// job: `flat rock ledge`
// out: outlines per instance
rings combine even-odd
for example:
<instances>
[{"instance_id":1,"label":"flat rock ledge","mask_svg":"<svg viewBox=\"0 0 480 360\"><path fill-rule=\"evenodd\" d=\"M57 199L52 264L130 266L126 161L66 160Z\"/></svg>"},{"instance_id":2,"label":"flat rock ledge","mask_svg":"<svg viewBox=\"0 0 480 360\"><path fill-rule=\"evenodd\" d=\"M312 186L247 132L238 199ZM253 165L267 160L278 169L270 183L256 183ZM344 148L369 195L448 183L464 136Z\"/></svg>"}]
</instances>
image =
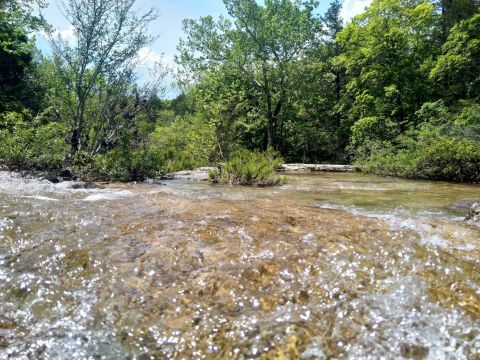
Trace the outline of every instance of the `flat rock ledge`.
<instances>
[{"instance_id":1,"label":"flat rock ledge","mask_svg":"<svg viewBox=\"0 0 480 360\"><path fill-rule=\"evenodd\" d=\"M177 179L182 180L201 181L205 181L209 180L209 172L218 168L212 167L202 167L194 170L187 170L170 173L161 178L163 180L172 180Z\"/></svg>"},{"instance_id":2,"label":"flat rock ledge","mask_svg":"<svg viewBox=\"0 0 480 360\"><path fill-rule=\"evenodd\" d=\"M336 165L314 164L283 164L278 170L278 172L287 173L319 172L355 172L356 170L352 165ZM218 169L214 167L203 167L193 170L187 170L170 173L162 177L161 180L172 180L176 179L180 180L203 181L207 181L209 178L209 172Z\"/></svg>"},{"instance_id":3,"label":"flat rock ledge","mask_svg":"<svg viewBox=\"0 0 480 360\"><path fill-rule=\"evenodd\" d=\"M350 165L343 165L321 164L284 164L277 170L283 172L355 172L356 170L354 166Z\"/></svg>"}]
</instances>

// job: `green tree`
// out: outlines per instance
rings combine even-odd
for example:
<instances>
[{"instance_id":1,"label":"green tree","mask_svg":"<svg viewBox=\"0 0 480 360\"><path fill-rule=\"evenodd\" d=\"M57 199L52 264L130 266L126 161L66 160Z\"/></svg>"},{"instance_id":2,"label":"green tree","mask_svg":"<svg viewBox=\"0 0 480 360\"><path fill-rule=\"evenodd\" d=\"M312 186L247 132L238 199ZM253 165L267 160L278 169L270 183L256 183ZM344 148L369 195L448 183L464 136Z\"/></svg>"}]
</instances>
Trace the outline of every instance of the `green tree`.
<instances>
[{"instance_id":1,"label":"green tree","mask_svg":"<svg viewBox=\"0 0 480 360\"><path fill-rule=\"evenodd\" d=\"M40 85L34 80L37 54L34 44L33 31L49 28L38 11L47 5L43 0L28 1L24 0L1 0L0 5L0 112L8 110L19 110L25 106L38 111L38 100L41 96Z\"/></svg>"},{"instance_id":2,"label":"green tree","mask_svg":"<svg viewBox=\"0 0 480 360\"><path fill-rule=\"evenodd\" d=\"M458 24L451 29L450 34L442 49L442 55L436 60L435 65L431 71L430 76L432 79L438 81L444 88L444 97L449 100L468 99L480 99L480 13L471 18Z\"/></svg>"},{"instance_id":3,"label":"green tree","mask_svg":"<svg viewBox=\"0 0 480 360\"><path fill-rule=\"evenodd\" d=\"M139 15L133 9L136 0L68 0L63 5L63 10L74 29L75 40L72 44L60 37L51 37L57 68L57 74L68 94L65 98L64 107L68 110L67 117L70 128L70 139L72 154L82 150L95 154L113 147L120 136L120 132L126 127L132 126L137 114L145 103L135 84L134 68L139 50L150 44L153 39L147 32L147 26L157 15L153 9Z\"/></svg>"},{"instance_id":4,"label":"green tree","mask_svg":"<svg viewBox=\"0 0 480 360\"><path fill-rule=\"evenodd\" d=\"M187 74L194 74L190 80L199 82L213 73L224 72L224 79L242 88L247 98L251 96L258 98L255 104L249 109L251 113L261 114L264 123L265 145L277 147L286 121L285 115L292 101L289 97L294 93L297 65L317 43L320 28L318 19L314 15L315 1L266 0L262 6L253 0L224 0L229 15L232 21L222 18L216 22L210 17L203 17L199 21L184 20L184 29L187 37L180 42L177 60Z\"/></svg>"},{"instance_id":5,"label":"green tree","mask_svg":"<svg viewBox=\"0 0 480 360\"><path fill-rule=\"evenodd\" d=\"M441 32L441 38L442 42L445 42L449 34L450 29L456 24L460 22L469 18L480 11L480 0L438 0L436 4L437 4L438 10L440 14Z\"/></svg>"},{"instance_id":6,"label":"green tree","mask_svg":"<svg viewBox=\"0 0 480 360\"><path fill-rule=\"evenodd\" d=\"M326 13L322 18L324 26L324 30L326 37L326 43L328 51L328 56L327 61L341 54L340 44L336 40L337 36L343 29L343 21L341 14L342 2L339 0L333 0L329 8ZM332 71L335 77L335 93L337 105L338 105L340 101L344 75L338 65L331 62ZM336 110L337 124L340 125L340 111Z\"/></svg>"},{"instance_id":7,"label":"green tree","mask_svg":"<svg viewBox=\"0 0 480 360\"><path fill-rule=\"evenodd\" d=\"M34 48L32 42L29 40L26 28L17 23L20 18L15 14L0 10L0 105L0 112L16 106L16 102L19 100L18 93L22 86L26 74L28 70L32 65Z\"/></svg>"},{"instance_id":8,"label":"green tree","mask_svg":"<svg viewBox=\"0 0 480 360\"><path fill-rule=\"evenodd\" d=\"M41 10L47 7L47 0L0 0L0 16L3 16L8 13L9 15L15 14L17 24L22 26L29 30L48 30L49 26L42 14Z\"/></svg>"},{"instance_id":9,"label":"green tree","mask_svg":"<svg viewBox=\"0 0 480 360\"><path fill-rule=\"evenodd\" d=\"M435 89L427 76L431 58L437 53L432 37L436 22L434 5L428 1L414 0L374 0L364 13L354 18L348 26L338 34L337 40L345 51L336 60L345 68L348 80L342 102L343 109L347 112L349 124L362 123L352 128L357 131L365 131L375 137L390 139L403 132L416 122L414 114L422 104L430 99ZM356 133L354 137L363 139L364 135Z\"/></svg>"},{"instance_id":10,"label":"green tree","mask_svg":"<svg viewBox=\"0 0 480 360\"><path fill-rule=\"evenodd\" d=\"M344 162L343 155L347 139L342 135L342 113L340 108L341 100L341 94L344 89L345 81L345 73L341 66L335 61L335 57L341 55L342 51L340 44L336 39L338 34L343 28L343 21L341 14L342 1L334 0L325 14L321 18L323 26L322 33L322 41L309 56L310 57L299 66L299 83L297 87L300 93L296 102L299 106L297 113L297 119L290 134L291 140L289 141L292 149L302 149L302 153L296 154L297 160L318 162L327 161Z\"/></svg>"}]
</instances>

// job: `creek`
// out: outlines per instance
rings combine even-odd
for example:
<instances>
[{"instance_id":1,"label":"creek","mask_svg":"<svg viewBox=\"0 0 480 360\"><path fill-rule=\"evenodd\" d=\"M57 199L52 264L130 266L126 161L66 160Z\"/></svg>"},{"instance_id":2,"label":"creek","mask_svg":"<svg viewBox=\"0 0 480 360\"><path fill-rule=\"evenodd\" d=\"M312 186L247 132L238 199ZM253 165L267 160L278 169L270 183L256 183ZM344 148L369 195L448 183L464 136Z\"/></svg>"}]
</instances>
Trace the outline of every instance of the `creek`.
<instances>
[{"instance_id":1,"label":"creek","mask_svg":"<svg viewBox=\"0 0 480 360\"><path fill-rule=\"evenodd\" d=\"M420 182L344 173L288 175L288 184L274 188L246 188L176 180L161 183L110 184L98 189L72 189L72 181L55 184L33 178L23 178L14 173L0 172L0 359L247 359L251 358L272 359L480 359L480 225L463 221L468 209L449 206L458 199L480 199L480 186L433 182Z\"/></svg>"}]
</instances>

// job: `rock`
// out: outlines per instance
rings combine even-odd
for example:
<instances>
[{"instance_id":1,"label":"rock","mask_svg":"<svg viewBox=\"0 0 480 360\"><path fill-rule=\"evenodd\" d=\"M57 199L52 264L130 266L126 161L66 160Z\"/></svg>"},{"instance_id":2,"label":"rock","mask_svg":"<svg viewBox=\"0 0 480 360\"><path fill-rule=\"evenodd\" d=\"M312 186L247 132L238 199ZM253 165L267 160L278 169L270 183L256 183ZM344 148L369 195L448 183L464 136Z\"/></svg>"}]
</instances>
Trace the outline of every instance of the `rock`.
<instances>
[{"instance_id":1,"label":"rock","mask_svg":"<svg viewBox=\"0 0 480 360\"><path fill-rule=\"evenodd\" d=\"M91 265L91 260L89 252L85 250L73 250L66 254L64 261L68 270L80 269L87 270Z\"/></svg>"},{"instance_id":2,"label":"rock","mask_svg":"<svg viewBox=\"0 0 480 360\"><path fill-rule=\"evenodd\" d=\"M83 182L79 183L75 183L70 187L73 189L95 189L104 188L99 186L95 183L91 182Z\"/></svg>"},{"instance_id":3,"label":"rock","mask_svg":"<svg viewBox=\"0 0 480 360\"><path fill-rule=\"evenodd\" d=\"M194 170L188 171L181 171L170 174L174 176L174 179L179 179L197 181L208 181L209 179L209 173L211 170L215 170L217 168L211 167L203 167Z\"/></svg>"},{"instance_id":4,"label":"rock","mask_svg":"<svg viewBox=\"0 0 480 360\"><path fill-rule=\"evenodd\" d=\"M472 205L469 211L469 213L465 219L466 221L479 222L480 224L480 203L476 203Z\"/></svg>"},{"instance_id":5,"label":"rock","mask_svg":"<svg viewBox=\"0 0 480 360\"><path fill-rule=\"evenodd\" d=\"M168 173L170 174L167 174L160 176L159 180L173 180L175 179L175 175L172 173Z\"/></svg>"},{"instance_id":6,"label":"rock","mask_svg":"<svg viewBox=\"0 0 480 360\"><path fill-rule=\"evenodd\" d=\"M8 171L10 170L8 166L3 164L0 164L0 171Z\"/></svg>"},{"instance_id":7,"label":"rock","mask_svg":"<svg viewBox=\"0 0 480 360\"><path fill-rule=\"evenodd\" d=\"M354 172L355 168L350 165L342 165L320 164L284 164L276 170L283 172L312 172L316 171L321 172Z\"/></svg>"},{"instance_id":8,"label":"rock","mask_svg":"<svg viewBox=\"0 0 480 360\"><path fill-rule=\"evenodd\" d=\"M294 226L298 226L298 221L295 217L291 216L287 216L286 218L286 222L290 225L296 227Z\"/></svg>"},{"instance_id":9,"label":"rock","mask_svg":"<svg viewBox=\"0 0 480 360\"><path fill-rule=\"evenodd\" d=\"M204 181L208 180L208 172L205 172L197 170L192 170L194 171L181 171L174 173L175 179L193 180L198 181Z\"/></svg>"},{"instance_id":10,"label":"rock","mask_svg":"<svg viewBox=\"0 0 480 360\"><path fill-rule=\"evenodd\" d=\"M50 175L46 175L45 178L47 180L54 184L57 184L63 181L61 178L55 175L49 174Z\"/></svg>"},{"instance_id":11,"label":"rock","mask_svg":"<svg viewBox=\"0 0 480 360\"><path fill-rule=\"evenodd\" d=\"M473 204L480 203L480 200L468 199L460 199L462 200L457 200L448 206L448 209L454 211L465 214L465 212L469 211Z\"/></svg>"},{"instance_id":12,"label":"rock","mask_svg":"<svg viewBox=\"0 0 480 360\"><path fill-rule=\"evenodd\" d=\"M336 165L314 164L285 164L276 170L282 172L312 172L316 171L321 172L354 172L355 168L350 165ZM213 170L218 170L218 167L202 167L194 170L179 171L162 176L159 180L169 180L178 179L198 181L205 181L209 180L209 172Z\"/></svg>"},{"instance_id":13,"label":"rock","mask_svg":"<svg viewBox=\"0 0 480 360\"><path fill-rule=\"evenodd\" d=\"M129 239L131 240L127 240L129 247L126 253L128 258L131 262L133 262L139 257L140 257L146 253L150 248L149 244L145 244L139 240L135 239Z\"/></svg>"},{"instance_id":14,"label":"rock","mask_svg":"<svg viewBox=\"0 0 480 360\"><path fill-rule=\"evenodd\" d=\"M67 167L60 172L59 176L63 178L65 180L72 180L76 178L76 176L73 172L69 167Z\"/></svg>"},{"instance_id":15,"label":"rock","mask_svg":"<svg viewBox=\"0 0 480 360\"><path fill-rule=\"evenodd\" d=\"M400 350L401 354L404 358L420 360L420 359L424 359L428 356L429 352L428 348L424 346L415 344L402 343L401 345L400 343Z\"/></svg>"},{"instance_id":16,"label":"rock","mask_svg":"<svg viewBox=\"0 0 480 360\"><path fill-rule=\"evenodd\" d=\"M145 180L145 183L148 184L153 185L157 185L166 186L166 183L162 182L162 178L158 178L156 179L149 179ZM167 179L170 180L174 180L172 179Z\"/></svg>"}]
</instances>

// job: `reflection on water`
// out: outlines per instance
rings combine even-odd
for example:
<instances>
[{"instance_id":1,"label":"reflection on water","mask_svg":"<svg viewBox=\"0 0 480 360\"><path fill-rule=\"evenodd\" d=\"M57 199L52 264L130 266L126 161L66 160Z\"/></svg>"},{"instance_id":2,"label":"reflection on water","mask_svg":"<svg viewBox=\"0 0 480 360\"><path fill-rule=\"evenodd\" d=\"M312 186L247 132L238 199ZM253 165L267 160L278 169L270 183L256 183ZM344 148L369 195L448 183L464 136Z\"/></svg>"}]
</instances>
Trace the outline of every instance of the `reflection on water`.
<instances>
[{"instance_id":1,"label":"reflection on water","mask_svg":"<svg viewBox=\"0 0 480 360\"><path fill-rule=\"evenodd\" d=\"M448 208L454 200L480 198L480 186L396 180L350 174L330 174L289 176L289 184L274 190L216 186L204 183L170 182L166 185L138 184L112 185L105 189L73 190L68 182L57 185L0 172L0 359L87 359L227 358L298 359L349 358L480 359L480 226L464 223L461 211Z\"/></svg>"}]
</instances>

